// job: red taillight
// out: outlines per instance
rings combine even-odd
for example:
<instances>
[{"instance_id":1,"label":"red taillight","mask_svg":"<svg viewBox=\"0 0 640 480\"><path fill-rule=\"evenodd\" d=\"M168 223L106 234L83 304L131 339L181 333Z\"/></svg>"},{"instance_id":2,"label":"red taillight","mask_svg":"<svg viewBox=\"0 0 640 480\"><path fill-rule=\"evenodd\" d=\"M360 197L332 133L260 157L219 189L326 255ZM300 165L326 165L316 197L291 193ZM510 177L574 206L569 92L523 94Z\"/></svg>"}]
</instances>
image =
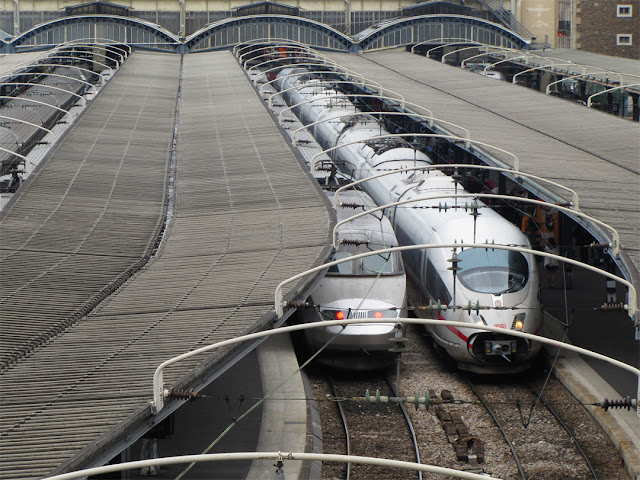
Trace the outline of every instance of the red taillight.
<instances>
[{"instance_id":1,"label":"red taillight","mask_svg":"<svg viewBox=\"0 0 640 480\"><path fill-rule=\"evenodd\" d=\"M383 313L380 311L376 311L374 314L374 318L383 318Z\"/></svg>"},{"instance_id":2,"label":"red taillight","mask_svg":"<svg viewBox=\"0 0 640 480\"><path fill-rule=\"evenodd\" d=\"M335 315L335 319L337 320L341 320L345 318L344 313L343 311L337 311Z\"/></svg>"}]
</instances>

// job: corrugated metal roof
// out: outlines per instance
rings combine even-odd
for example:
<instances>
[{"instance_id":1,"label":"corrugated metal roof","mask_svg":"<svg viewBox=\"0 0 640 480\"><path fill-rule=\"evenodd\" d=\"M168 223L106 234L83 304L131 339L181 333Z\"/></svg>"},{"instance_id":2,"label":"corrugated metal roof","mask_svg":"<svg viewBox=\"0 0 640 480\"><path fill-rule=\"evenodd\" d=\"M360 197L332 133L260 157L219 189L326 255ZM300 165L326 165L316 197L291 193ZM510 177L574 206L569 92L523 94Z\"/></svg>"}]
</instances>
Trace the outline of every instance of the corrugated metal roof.
<instances>
[{"instance_id":1,"label":"corrugated metal roof","mask_svg":"<svg viewBox=\"0 0 640 480\"><path fill-rule=\"evenodd\" d=\"M273 297L276 284L329 256L328 238L331 220L321 192L291 152L230 52L191 55L184 58L175 175L175 210L157 256L90 315L0 376L3 393L0 448L6 454L1 461L0 478L28 478L41 476L58 468L74 469L97 461L131 440L126 431L151 421L152 375L159 362L196 347L242 334L273 320ZM134 263L153 243L153 235L138 236L163 209L177 82L179 56L136 53L97 100L64 144L30 185L29 195L23 195L10 212L20 207L22 216L30 210L41 220L21 225L17 214L1 220L12 225L13 245L38 256L47 248L50 262L40 269L25 259L25 272L17 279L26 299L43 270L54 272L77 257L74 267L65 270L66 277L31 297L36 311L48 311L45 293L56 295L54 302L62 310L70 297L87 298L86 286L122 270L111 258ZM78 132L88 132L102 131L106 141L95 144L96 154L84 159L97 170L67 171L67 186L54 160L86 151ZM170 368L165 374L166 385L183 384L199 373L205 359L196 357ZM131 136L134 150L125 163L129 168L108 184L107 176L121 161L111 148L125 148L121 139ZM32 206L31 199L47 198L56 215L67 214L51 228L36 229L50 214ZM128 88L141 93L110 109L113 100L102 102L106 95L127 95ZM161 88L147 104L144 89ZM71 232L85 223L84 232L79 241ZM294 292L301 292L311 280L293 286ZM117 118L118 125L104 125L105 118ZM81 220L90 212L100 220ZM59 192L68 190L79 193L77 197ZM125 113L137 105L138 113ZM77 180L68 185L70 173Z\"/></svg>"}]
</instances>

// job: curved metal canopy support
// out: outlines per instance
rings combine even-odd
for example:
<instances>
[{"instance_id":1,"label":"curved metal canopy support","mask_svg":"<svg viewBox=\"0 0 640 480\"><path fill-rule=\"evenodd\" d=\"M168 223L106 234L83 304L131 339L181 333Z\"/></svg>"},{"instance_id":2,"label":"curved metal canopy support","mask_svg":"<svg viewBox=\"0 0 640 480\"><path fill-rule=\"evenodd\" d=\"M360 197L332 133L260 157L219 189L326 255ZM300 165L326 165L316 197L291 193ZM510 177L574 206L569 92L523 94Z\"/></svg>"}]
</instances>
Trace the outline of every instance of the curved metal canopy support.
<instances>
[{"instance_id":1,"label":"curved metal canopy support","mask_svg":"<svg viewBox=\"0 0 640 480\"><path fill-rule=\"evenodd\" d=\"M0 99L8 99L14 101L21 101L33 103L37 105L42 106L48 107L62 112L66 115L68 115L71 120L72 116L70 112L55 105L54 105L29 98L20 97L4 96L0 96Z\"/></svg>"},{"instance_id":2,"label":"curved metal canopy support","mask_svg":"<svg viewBox=\"0 0 640 480\"><path fill-rule=\"evenodd\" d=\"M244 35L255 33L262 39L270 39L270 34L274 33L273 37L282 38L278 32L285 30L294 37L289 40L294 42L301 41L316 47L332 50L347 51L354 43L350 37L327 25L306 18L283 15L251 15L224 19L209 25L187 37L184 44L189 51L223 49L235 44L255 40L251 38L240 38ZM320 41L313 43L311 32L315 32L320 35ZM220 33L220 41L211 42L210 39ZM256 25L262 28L253 29L243 29L248 25ZM277 28L281 25L286 26L293 26L296 28ZM208 41L208 45L201 45Z\"/></svg>"},{"instance_id":3,"label":"curved metal canopy support","mask_svg":"<svg viewBox=\"0 0 640 480\"><path fill-rule=\"evenodd\" d=\"M13 121L19 123L25 124L40 130L42 130L50 134L52 133L51 130L39 125L20 119L14 117L10 117L2 115L0 115L0 119L3 119Z\"/></svg>"},{"instance_id":4,"label":"curved metal canopy support","mask_svg":"<svg viewBox=\"0 0 640 480\"><path fill-rule=\"evenodd\" d=\"M0 78L8 76L7 74L14 74L18 71L30 68L35 68L43 66L59 68L74 68L87 73L90 75L95 75L101 78L102 83L106 82L105 76L97 72L74 65L53 64L43 63L31 64L33 65L24 66L16 68L3 72ZM69 78L74 78L72 77L66 77Z\"/></svg>"},{"instance_id":5,"label":"curved metal canopy support","mask_svg":"<svg viewBox=\"0 0 640 480\"><path fill-rule=\"evenodd\" d=\"M18 86L19 85L28 86L32 88L46 88L62 92L74 96L78 98L83 102L83 106L86 105L86 100L83 96L72 91L61 88L56 86L45 84L32 83L24 82L0 82L0 85L14 85Z\"/></svg>"},{"instance_id":6,"label":"curved metal canopy support","mask_svg":"<svg viewBox=\"0 0 640 480\"><path fill-rule=\"evenodd\" d=\"M493 38L498 41L522 48L531 43L532 39L525 39L503 25L475 17L450 14L439 14L435 15L423 15L406 18L400 18L394 21L389 21L379 28L368 32L366 30L358 40L357 46L364 50L376 49L393 46L407 45L425 41L424 29L419 28L429 25L436 25L440 32L440 35L431 39L449 38L441 33L446 29L456 29L452 25L465 25L470 27L469 36L466 40L494 45L495 43L483 40ZM396 34L405 35L404 39L396 40ZM388 36L388 41L384 39Z\"/></svg>"},{"instance_id":7,"label":"curved metal canopy support","mask_svg":"<svg viewBox=\"0 0 640 480\"><path fill-rule=\"evenodd\" d=\"M237 43L233 48L233 52L237 57L240 52L255 47L254 50L262 48L269 48L264 44L270 44L270 46L285 45L292 45L301 47L311 51L311 47L304 43L284 38L271 38L263 37ZM245 52L240 55L241 57L250 52Z\"/></svg>"},{"instance_id":8,"label":"curved metal canopy support","mask_svg":"<svg viewBox=\"0 0 640 480\"><path fill-rule=\"evenodd\" d=\"M317 52L313 50L307 45L289 42L272 42L268 45L264 45L264 42L249 45L238 48L238 46L234 47L233 51L237 58L239 63L241 63L244 67L246 63L243 58L259 50L265 50L270 49L271 51L267 53L253 57L252 60L268 55L273 55L278 52L273 52L272 48L284 46L288 48L297 49L294 53L304 53ZM238 53L242 50L242 54Z\"/></svg>"},{"instance_id":9,"label":"curved metal canopy support","mask_svg":"<svg viewBox=\"0 0 640 480\"><path fill-rule=\"evenodd\" d=\"M33 75L43 76L47 76L64 78L73 81L81 83L85 85L94 89L94 94L96 91L96 86L93 84L85 80L72 77L65 75L53 73L49 73L39 72ZM7 82L5 82L0 82L0 84L3 84ZM4 77L0 74L0 78Z\"/></svg>"},{"instance_id":10,"label":"curved metal canopy support","mask_svg":"<svg viewBox=\"0 0 640 480\"><path fill-rule=\"evenodd\" d=\"M86 24L92 25L99 24L116 24L124 27L138 29L144 31L157 39L158 41L145 44L138 42L128 41L126 30L125 33L125 39L117 38L111 39L117 43L121 43L137 45L143 45L149 47L164 45L168 45L175 47L181 43L179 37L159 25L134 17L125 17L113 15L79 15L55 19L38 25L10 41L9 44L16 48L20 48L24 50L31 48L42 48L45 44L30 44L37 36L58 29L66 29L69 25ZM82 38L86 41L86 36Z\"/></svg>"},{"instance_id":11,"label":"curved metal canopy support","mask_svg":"<svg viewBox=\"0 0 640 480\"><path fill-rule=\"evenodd\" d=\"M95 60L84 58L80 59L80 58L69 55L65 56L65 55L58 54L47 57L47 59L76 59L83 62L89 62L95 65L99 65L103 67L107 70L109 70L109 76L113 76L113 69L109 66L103 63L99 62ZM106 82L104 74L87 69L86 71L92 72L97 75L100 75L104 82L105 80ZM60 64L61 67L76 67L76 65L72 65ZM42 64L37 63L32 66L37 66ZM60 53L65 53L63 52L57 52Z\"/></svg>"}]
</instances>

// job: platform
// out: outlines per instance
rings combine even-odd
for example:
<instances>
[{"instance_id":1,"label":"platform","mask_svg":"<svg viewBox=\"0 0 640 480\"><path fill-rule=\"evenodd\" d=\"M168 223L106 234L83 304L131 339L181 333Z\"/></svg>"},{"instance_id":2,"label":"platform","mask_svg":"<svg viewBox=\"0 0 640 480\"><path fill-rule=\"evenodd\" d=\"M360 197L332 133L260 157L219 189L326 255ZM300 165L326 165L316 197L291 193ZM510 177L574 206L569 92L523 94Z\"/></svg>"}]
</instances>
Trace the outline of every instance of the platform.
<instances>
[{"instance_id":1,"label":"platform","mask_svg":"<svg viewBox=\"0 0 640 480\"><path fill-rule=\"evenodd\" d=\"M2 417L0 479L34 478L107 462L159 419L151 416L152 380L154 369L163 361L197 347L267 327L274 322L274 289L279 282L328 258L331 218L323 194L291 151L230 52L186 55L135 53L113 79L42 169L33 177L1 219L3 260L3 298L10 303L20 288L20 305L33 307L20 315L32 321L3 322L2 343L11 347L14 338L38 338L38 331L20 331L25 322L37 328L53 309L77 302L57 315L64 326L45 341L9 363L0 377ZM240 349L180 363L165 372L165 385L197 388L213 378ZM75 312L97 299L98 293L115 291L114 278L128 280L85 318ZM41 289L39 281L62 269L60 256L79 262ZM288 291L289 298L303 298L315 278L294 283ZM22 277L6 281L4 272L18 270ZM161 413L168 414L180 404L172 400ZM51 256L51 262L37 268L41 256ZM15 316L3 303L3 319ZM157 245L165 218L168 224L162 241ZM86 220L83 212L92 212L98 216ZM177 127L173 120L177 106L179 113ZM104 179L113 169L120 174ZM101 279L103 287L91 289ZM158 245L157 256L148 259Z\"/></svg>"}]
</instances>

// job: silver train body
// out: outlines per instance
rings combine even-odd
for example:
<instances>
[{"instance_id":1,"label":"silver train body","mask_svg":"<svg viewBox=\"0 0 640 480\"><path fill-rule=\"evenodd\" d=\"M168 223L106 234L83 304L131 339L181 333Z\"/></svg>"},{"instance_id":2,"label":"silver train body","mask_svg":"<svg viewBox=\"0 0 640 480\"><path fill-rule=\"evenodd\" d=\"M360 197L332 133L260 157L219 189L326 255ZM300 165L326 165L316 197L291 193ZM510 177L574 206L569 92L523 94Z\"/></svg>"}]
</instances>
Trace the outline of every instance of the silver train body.
<instances>
[{"instance_id":1,"label":"silver train body","mask_svg":"<svg viewBox=\"0 0 640 480\"><path fill-rule=\"evenodd\" d=\"M316 322L324 320L362 319L363 323L305 330L305 342L310 353L325 347L318 359L321 363L337 368L361 370L377 369L390 365L397 356L389 350L398 345L391 340L401 335L402 330L393 319L406 315L407 287L406 276L401 255L395 252L388 254L378 254L331 267L312 294L309 300L319 308L301 310L302 320L306 322ZM392 226L387 217L377 212L357 218L341 226L338 231L338 247L333 259L341 259L362 253L369 252L398 245ZM363 191L350 191L341 198L352 206L337 208L337 219L340 221L376 206L372 199ZM389 318L389 323L366 323L367 318Z\"/></svg>"},{"instance_id":2,"label":"silver train body","mask_svg":"<svg viewBox=\"0 0 640 480\"><path fill-rule=\"evenodd\" d=\"M477 217L470 209L450 207L462 206L471 200L447 198L447 195L466 193L451 177L437 171L426 173L396 173L363 183L362 187L378 205L418 198L415 203L388 211L400 245L451 243L491 243L531 248L528 239L521 231L490 208L478 201ZM308 75L284 77L298 70L291 68L280 72L279 90L298 87L283 94L287 103L291 105L318 98L293 110L306 125L323 119L328 120L313 127L312 132L324 148L346 145L337 150L335 157L347 174L358 180L391 170L431 164L430 158L401 140L387 139L367 142L367 138L389 134L374 116L343 117L358 111L346 95L319 83ZM539 281L536 262L533 255L496 249L474 249L457 250L460 261L455 286L455 306L467 306L469 302L495 308L471 312L458 308L424 313L425 317L459 321L537 334L541 331L543 318L539 297ZM441 347L456 361L459 368L480 373L515 373L527 369L540 350L541 344L472 328L457 328L443 325L426 327L436 344ZM410 298L414 305L424 305L431 302L454 306L454 278L451 270L452 249L433 248L405 252L404 262L412 287ZM445 210L438 207L445 204L449 207Z\"/></svg>"}]
</instances>

